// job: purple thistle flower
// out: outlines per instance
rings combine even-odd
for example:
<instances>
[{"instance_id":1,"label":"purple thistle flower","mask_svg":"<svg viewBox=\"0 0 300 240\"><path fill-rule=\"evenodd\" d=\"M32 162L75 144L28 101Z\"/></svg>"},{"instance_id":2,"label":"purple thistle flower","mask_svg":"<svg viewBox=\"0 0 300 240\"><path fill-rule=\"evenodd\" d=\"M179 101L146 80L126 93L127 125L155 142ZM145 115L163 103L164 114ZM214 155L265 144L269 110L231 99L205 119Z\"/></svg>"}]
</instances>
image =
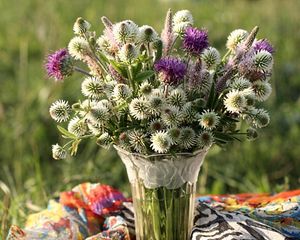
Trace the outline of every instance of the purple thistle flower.
<instances>
[{"instance_id":1,"label":"purple thistle flower","mask_svg":"<svg viewBox=\"0 0 300 240\"><path fill-rule=\"evenodd\" d=\"M155 70L158 72L161 79L165 84L170 85L174 85L178 83L179 81L183 79L187 69L185 63L184 63L179 59L171 57L165 57L156 62L154 65Z\"/></svg>"},{"instance_id":2,"label":"purple thistle flower","mask_svg":"<svg viewBox=\"0 0 300 240\"><path fill-rule=\"evenodd\" d=\"M62 49L58 50L52 54L48 55L45 67L49 77L53 77L57 80L62 80L66 77L71 75L73 72L73 63L72 58L68 52L67 49Z\"/></svg>"},{"instance_id":3,"label":"purple thistle flower","mask_svg":"<svg viewBox=\"0 0 300 240\"><path fill-rule=\"evenodd\" d=\"M259 51L263 50L267 51L272 54L276 51L274 49L273 47L269 42L267 39L262 39L254 43L254 49L255 51Z\"/></svg>"},{"instance_id":4,"label":"purple thistle flower","mask_svg":"<svg viewBox=\"0 0 300 240\"><path fill-rule=\"evenodd\" d=\"M185 34L183 40L183 48L190 53L196 55L200 54L203 50L209 46L207 31L205 30L200 30L196 28L190 27L188 27L185 32Z\"/></svg>"}]
</instances>

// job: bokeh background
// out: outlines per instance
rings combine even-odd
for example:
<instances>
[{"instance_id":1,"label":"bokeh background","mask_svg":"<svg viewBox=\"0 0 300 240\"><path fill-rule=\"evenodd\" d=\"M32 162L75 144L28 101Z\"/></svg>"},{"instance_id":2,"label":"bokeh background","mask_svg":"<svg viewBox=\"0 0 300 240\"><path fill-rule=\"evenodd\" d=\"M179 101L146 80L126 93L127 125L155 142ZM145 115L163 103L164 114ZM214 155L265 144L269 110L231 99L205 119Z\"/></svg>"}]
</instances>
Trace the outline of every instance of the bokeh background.
<instances>
[{"instance_id":1,"label":"bokeh background","mask_svg":"<svg viewBox=\"0 0 300 240\"><path fill-rule=\"evenodd\" d=\"M48 111L50 104L58 98L64 98L71 102L81 97L80 90L81 76L75 75L61 84L47 79L43 67L45 54L66 46L73 35L72 26L77 17L81 16L91 22L94 30L100 35L103 29L100 20L101 16L106 15L114 22L130 18L140 25L146 24L151 25L159 31L162 27L166 11L170 7L174 10L188 9L192 11L196 26L207 28L211 45L217 47L224 54L227 35L233 30L239 28L250 30L256 25L260 26L259 38L268 38L276 48L274 72L272 80L273 94L266 104L271 116L271 124L260 132L260 137L257 141L230 144L226 149L213 148L208 155L199 177L198 193L271 192L299 188L300 164L300 18L300 0L196 0L192 1L142 0L53 0L49 1L39 0L0 0L0 6L0 182L0 218L3 230L10 224L22 224L27 214L45 207L49 198L58 196L59 192L70 188L78 183L86 181L106 183L123 190L128 197L130 192L125 169L114 150L102 150L93 142L87 142L81 145L78 156L62 161L54 161L51 156L51 145L60 141L56 125L50 118Z\"/></svg>"}]
</instances>

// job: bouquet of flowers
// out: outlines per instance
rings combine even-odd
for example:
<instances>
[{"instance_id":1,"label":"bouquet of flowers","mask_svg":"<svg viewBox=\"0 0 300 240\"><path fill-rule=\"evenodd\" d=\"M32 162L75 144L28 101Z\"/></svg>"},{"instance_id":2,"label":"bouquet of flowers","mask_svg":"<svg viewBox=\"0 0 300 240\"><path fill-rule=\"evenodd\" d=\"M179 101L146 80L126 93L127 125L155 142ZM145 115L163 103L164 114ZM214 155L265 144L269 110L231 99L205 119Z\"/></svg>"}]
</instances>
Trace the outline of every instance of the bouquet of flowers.
<instances>
[{"instance_id":1,"label":"bouquet of flowers","mask_svg":"<svg viewBox=\"0 0 300 240\"><path fill-rule=\"evenodd\" d=\"M257 137L257 129L267 126L270 120L267 111L257 107L271 95L271 86L269 82L272 72L274 49L266 39L257 40L258 26L250 32L240 29L234 30L228 37L226 45L227 52L222 58L219 51L210 45L207 30L194 27L192 14L187 10L178 11L173 15L169 9L161 35L152 27L147 25L139 26L130 20L113 23L106 17L102 17L104 31L99 37L91 28L91 24L82 18L78 18L73 27L75 36L69 43L67 49L61 49L48 56L46 67L49 76L61 81L75 72L79 72L85 76L81 84L81 91L84 98L70 106L66 100L58 100L50 106L50 115L57 122L68 122L66 127L58 126L59 131L68 142L64 145L53 145L53 159L64 159L69 151L73 155L77 153L78 146L83 139L92 138L101 146L106 147L112 144L127 152L142 155L168 155L175 156L180 153L191 153L207 150L212 144L223 145L246 136L250 141ZM246 122L249 127L245 132L241 131L241 122ZM156 239L178 239L174 237L164 238L155 230ZM86 64L87 68L83 69L76 65L78 60ZM165 200L169 198L164 188L162 195ZM156 206L152 203L152 207L144 206L148 212ZM169 204L175 205L177 202L171 202L164 206L167 212ZM147 188L155 189L160 186L151 186ZM162 220L161 215L155 222ZM149 194L153 196L153 190Z\"/></svg>"}]
</instances>

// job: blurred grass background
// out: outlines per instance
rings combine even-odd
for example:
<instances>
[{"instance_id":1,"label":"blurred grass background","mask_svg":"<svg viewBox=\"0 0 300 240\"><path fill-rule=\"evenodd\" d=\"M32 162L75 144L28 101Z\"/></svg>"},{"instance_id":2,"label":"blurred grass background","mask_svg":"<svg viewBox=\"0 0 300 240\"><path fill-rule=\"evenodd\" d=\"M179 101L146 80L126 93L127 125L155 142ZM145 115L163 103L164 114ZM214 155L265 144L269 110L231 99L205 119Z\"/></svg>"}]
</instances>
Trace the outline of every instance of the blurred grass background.
<instances>
[{"instance_id":1,"label":"blurred grass background","mask_svg":"<svg viewBox=\"0 0 300 240\"><path fill-rule=\"evenodd\" d=\"M188 9L192 11L197 26L208 28L210 43L224 53L227 35L236 28L250 29L256 25L260 26L259 38L268 38L276 48L274 72L272 80L273 94L266 104L271 116L271 125L261 132L260 138L254 142L235 143L224 150L215 148L209 153L200 174L198 193L271 192L299 188L300 158L300 38L300 0L197 0L191 1L125 0L74 0L70 1L60 0L51 1L35 0L0 0L0 174L0 216L7 219L1 224L4 229L11 224L23 224L27 214L45 207L48 199L57 196L59 192L68 189L81 182L87 181L107 183L122 190L129 196L130 192L125 169L115 152L99 149L92 141L82 145L77 157L63 161L56 161L51 158L51 145L57 142L59 138L55 123L51 120L48 111L50 104L58 98L68 99L71 103L80 97L80 76L76 75L61 84L47 79L43 67L44 56L49 52L65 46L73 35L72 26L78 16L85 17L92 25L99 35L103 28L100 22L100 17L106 15L114 22L126 19L132 19L140 25L147 24L151 25L159 31L162 27L166 11L170 6L173 10Z\"/></svg>"}]
</instances>

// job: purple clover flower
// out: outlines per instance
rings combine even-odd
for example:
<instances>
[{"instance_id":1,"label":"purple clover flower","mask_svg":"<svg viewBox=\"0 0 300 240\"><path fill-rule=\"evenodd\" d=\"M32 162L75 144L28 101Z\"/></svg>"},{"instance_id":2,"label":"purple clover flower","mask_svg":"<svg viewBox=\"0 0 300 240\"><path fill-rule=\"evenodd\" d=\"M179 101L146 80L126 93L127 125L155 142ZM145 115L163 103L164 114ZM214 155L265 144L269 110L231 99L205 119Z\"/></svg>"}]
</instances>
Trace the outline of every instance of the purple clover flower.
<instances>
[{"instance_id":1,"label":"purple clover flower","mask_svg":"<svg viewBox=\"0 0 300 240\"><path fill-rule=\"evenodd\" d=\"M179 81L183 79L187 69L186 68L186 64L184 63L179 59L172 57L165 57L156 62L154 65L155 70L158 72L163 82L168 85L174 85L178 84Z\"/></svg>"},{"instance_id":2,"label":"purple clover flower","mask_svg":"<svg viewBox=\"0 0 300 240\"><path fill-rule=\"evenodd\" d=\"M259 51L263 50L267 51L271 54L273 54L275 51L273 47L269 42L267 39L262 39L254 43L254 49L255 51Z\"/></svg>"},{"instance_id":3,"label":"purple clover flower","mask_svg":"<svg viewBox=\"0 0 300 240\"><path fill-rule=\"evenodd\" d=\"M65 77L70 76L73 72L73 66L72 59L70 55L67 50L68 49L60 49L53 53L48 55L47 60L45 66L48 76L60 81L64 79Z\"/></svg>"},{"instance_id":4,"label":"purple clover flower","mask_svg":"<svg viewBox=\"0 0 300 240\"><path fill-rule=\"evenodd\" d=\"M188 27L185 32L185 34L183 40L183 48L190 53L196 55L200 54L203 50L209 46L207 31L205 30L200 30L196 28L190 27Z\"/></svg>"}]
</instances>

